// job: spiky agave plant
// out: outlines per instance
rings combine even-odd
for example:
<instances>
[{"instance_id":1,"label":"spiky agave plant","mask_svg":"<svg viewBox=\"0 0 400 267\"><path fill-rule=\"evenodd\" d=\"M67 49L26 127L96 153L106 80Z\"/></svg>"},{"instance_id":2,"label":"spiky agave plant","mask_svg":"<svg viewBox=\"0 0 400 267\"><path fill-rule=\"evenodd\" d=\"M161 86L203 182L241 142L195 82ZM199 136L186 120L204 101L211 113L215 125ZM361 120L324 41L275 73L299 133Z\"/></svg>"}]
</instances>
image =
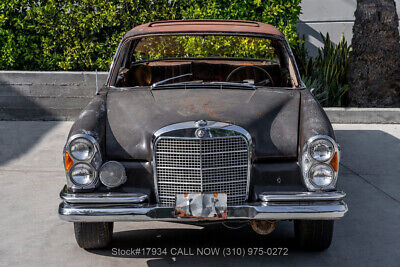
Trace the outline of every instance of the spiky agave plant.
<instances>
[{"instance_id":1,"label":"spiky agave plant","mask_svg":"<svg viewBox=\"0 0 400 267\"><path fill-rule=\"evenodd\" d=\"M349 55L351 47L347 42L343 35L338 45L331 42L329 34L326 37L321 34L323 42L323 47L318 49L318 56L313 60L312 58L308 59L306 63L302 64L304 67L303 80L308 88L314 88L313 94L323 106L342 106L343 102L343 97L349 88L347 78L347 73L349 61Z\"/></svg>"}]
</instances>

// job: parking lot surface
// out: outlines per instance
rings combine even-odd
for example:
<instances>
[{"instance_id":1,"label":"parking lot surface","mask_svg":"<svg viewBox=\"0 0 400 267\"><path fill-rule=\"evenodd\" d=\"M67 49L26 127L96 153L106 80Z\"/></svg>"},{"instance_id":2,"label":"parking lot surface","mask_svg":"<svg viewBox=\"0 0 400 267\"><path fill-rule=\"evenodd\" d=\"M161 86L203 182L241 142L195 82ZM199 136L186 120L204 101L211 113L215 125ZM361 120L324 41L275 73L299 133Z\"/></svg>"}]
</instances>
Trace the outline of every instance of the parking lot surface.
<instances>
[{"instance_id":1,"label":"parking lot surface","mask_svg":"<svg viewBox=\"0 0 400 267\"><path fill-rule=\"evenodd\" d=\"M108 266L115 265L124 266L143 265L156 266L174 263L184 266L218 266L225 265L256 266L265 264L300 266L306 265L343 266L357 265L362 266L400 266L400 125L378 125L346 124L334 125L337 137L342 149L342 157L338 187L347 193L346 201L350 209L345 217L335 223L334 239L330 248L322 252L306 252L298 250L295 245L292 222L280 222L274 232L267 236L256 235L248 226L239 230L229 229L219 225L212 225L205 227L158 222L134 223L115 223L114 240L109 249L88 251L79 248L75 242L72 223L62 221L58 218L57 211L59 201L58 194L65 182L62 160L62 149L72 122L34 122L0 121L0 266L14 266L18 265L41 266L63 265L74 266ZM259 248L287 248L287 256L223 256L222 252L224 248L240 249ZM160 248L176 255L154 255L145 248ZM200 256L198 250L213 249L215 256Z\"/></svg>"}]
</instances>

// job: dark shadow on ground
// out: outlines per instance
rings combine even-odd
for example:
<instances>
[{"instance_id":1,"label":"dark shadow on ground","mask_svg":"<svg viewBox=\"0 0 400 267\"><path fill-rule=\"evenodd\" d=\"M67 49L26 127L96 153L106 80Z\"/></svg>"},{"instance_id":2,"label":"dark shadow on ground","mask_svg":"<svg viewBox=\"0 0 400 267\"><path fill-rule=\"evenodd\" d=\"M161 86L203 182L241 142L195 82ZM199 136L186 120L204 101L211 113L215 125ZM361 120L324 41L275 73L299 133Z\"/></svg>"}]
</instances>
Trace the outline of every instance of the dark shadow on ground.
<instances>
[{"instance_id":1,"label":"dark shadow on ground","mask_svg":"<svg viewBox=\"0 0 400 267\"><path fill-rule=\"evenodd\" d=\"M400 139L397 138L383 131L377 130L336 130L335 133L341 148L341 167L340 174L350 174L355 175L383 191L400 202L400 181L399 177L400 169ZM340 186L343 179L339 179L339 186Z\"/></svg>"},{"instance_id":2,"label":"dark shadow on ground","mask_svg":"<svg viewBox=\"0 0 400 267\"><path fill-rule=\"evenodd\" d=\"M400 139L384 131L378 130L335 130L336 137L341 147L341 163L348 165L352 165L358 172L369 172L371 173L392 171L395 167L396 172L400 172Z\"/></svg>"}]
</instances>

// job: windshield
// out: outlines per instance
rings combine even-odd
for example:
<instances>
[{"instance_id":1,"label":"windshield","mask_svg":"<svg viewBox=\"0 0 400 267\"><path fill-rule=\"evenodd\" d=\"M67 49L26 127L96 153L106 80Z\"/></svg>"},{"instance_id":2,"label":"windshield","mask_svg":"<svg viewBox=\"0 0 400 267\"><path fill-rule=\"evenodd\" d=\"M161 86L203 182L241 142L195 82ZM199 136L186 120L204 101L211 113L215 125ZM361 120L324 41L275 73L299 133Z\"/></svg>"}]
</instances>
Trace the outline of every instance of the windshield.
<instances>
[{"instance_id":1,"label":"windshield","mask_svg":"<svg viewBox=\"0 0 400 267\"><path fill-rule=\"evenodd\" d=\"M271 60L278 61L278 56L274 48L271 44L271 39L266 39L242 36L155 36L141 39L134 50L136 60L140 61L145 60L150 60L168 58L206 58L211 57L234 58L247 58L265 60Z\"/></svg>"},{"instance_id":2,"label":"windshield","mask_svg":"<svg viewBox=\"0 0 400 267\"><path fill-rule=\"evenodd\" d=\"M149 86L155 88L161 85L178 83L203 82L235 83L256 86L281 87L293 87L293 78L290 74L289 67L290 60L281 40L257 37L225 35L163 35L159 36L151 36L132 41L125 47L124 59L119 69L115 87L124 87Z\"/></svg>"}]
</instances>

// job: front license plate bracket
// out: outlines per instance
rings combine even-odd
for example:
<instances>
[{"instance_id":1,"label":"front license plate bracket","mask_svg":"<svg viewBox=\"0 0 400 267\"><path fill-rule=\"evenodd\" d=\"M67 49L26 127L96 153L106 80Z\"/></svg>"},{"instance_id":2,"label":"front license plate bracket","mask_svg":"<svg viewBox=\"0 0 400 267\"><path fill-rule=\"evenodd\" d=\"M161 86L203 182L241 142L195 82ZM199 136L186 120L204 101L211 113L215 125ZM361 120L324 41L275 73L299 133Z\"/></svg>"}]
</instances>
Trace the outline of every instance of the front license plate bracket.
<instances>
[{"instance_id":1,"label":"front license plate bracket","mask_svg":"<svg viewBox=\"0 0 400 267\"><path fill-rule=\"evenodd\" d=\"M175 211L175 217L186 218L211 219L227 219L227 193L188 193L186 194L176 194Z\"/></svg>"}]
</instances>

